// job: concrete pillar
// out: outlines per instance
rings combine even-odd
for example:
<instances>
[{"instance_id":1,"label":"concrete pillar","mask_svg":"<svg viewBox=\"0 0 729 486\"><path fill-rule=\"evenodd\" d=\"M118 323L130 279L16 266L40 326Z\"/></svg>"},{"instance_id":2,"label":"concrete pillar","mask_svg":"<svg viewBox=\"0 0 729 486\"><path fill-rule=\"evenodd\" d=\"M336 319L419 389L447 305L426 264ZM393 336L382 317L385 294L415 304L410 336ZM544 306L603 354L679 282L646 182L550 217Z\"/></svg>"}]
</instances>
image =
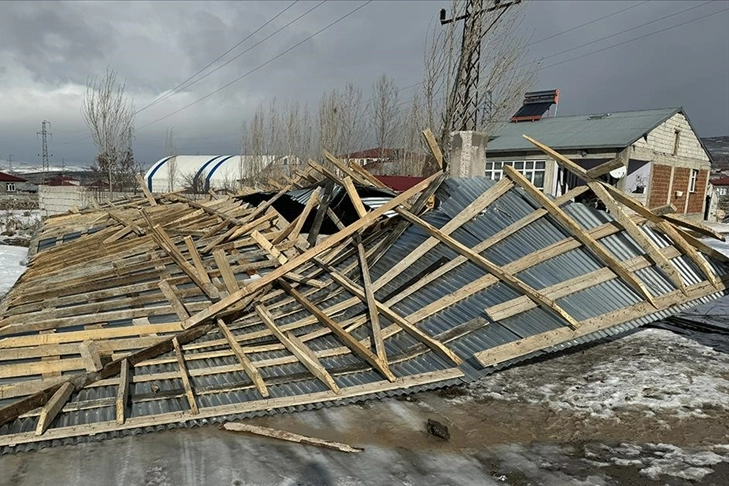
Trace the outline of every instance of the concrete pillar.
<instances>
[{"instance_id":1,"label":"concrete pillar","mask_svg":"<svg viewBox=\"0 0 729 486\"><path fill-rule=\"evenodd\" d=\"M487 136L485 133L470 131L460 131L451 133L451 148L449 160L449 173L451 177L461 177L484 176L485 172Z\"/></svg>"}]
</instances>

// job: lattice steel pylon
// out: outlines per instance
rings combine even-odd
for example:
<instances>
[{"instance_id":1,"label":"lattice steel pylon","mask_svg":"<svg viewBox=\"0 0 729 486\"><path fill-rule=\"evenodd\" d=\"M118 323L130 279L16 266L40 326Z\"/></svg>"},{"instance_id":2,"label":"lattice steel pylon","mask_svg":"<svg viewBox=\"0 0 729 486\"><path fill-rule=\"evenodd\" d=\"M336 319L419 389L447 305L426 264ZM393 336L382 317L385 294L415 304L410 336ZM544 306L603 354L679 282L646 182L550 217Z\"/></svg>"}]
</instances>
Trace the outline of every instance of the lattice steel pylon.
<instances>
[{"instance_id":1,"label":"lattice steel pylon","mask_svg":"<svg viewBox=\"0 0 729 486\"><path fill-rule=\"evenodd\" d=\"M440 21L442 25L464 19L464 25L459 63L455 81L449 94L448 105L445 112L444 132L441 140L443 144L448 144L450 131L461 131L478 130L480 104L478 91L480 71L481 43L482 39L495 24L506 9L514 4L518 4L522 0L516 0L506 3L496 0L491 6L484 8L484 0L467 0L464 14L457 17L446 19L446 12L443 8L440 13ZM488 13L499 9L503 10L496 19L484 30L483 26L483 16Z\"/></svg>"},{"instance_id":2,"label":"lattice steel pylon","mask_svg":"<svg viewBox=\"0 0 729 486\"><path fill-rule=\"evenodd\" d=\"M46 120L42 120L42 128L40 132L37 132L37 135L40 135L42 139L42 151L40 155L42 160L42 165L43 181L44 183L49 171L49 160L48 143L47 139L50 134L49 130L51 123Z\"/></svg>"}]
</instances>

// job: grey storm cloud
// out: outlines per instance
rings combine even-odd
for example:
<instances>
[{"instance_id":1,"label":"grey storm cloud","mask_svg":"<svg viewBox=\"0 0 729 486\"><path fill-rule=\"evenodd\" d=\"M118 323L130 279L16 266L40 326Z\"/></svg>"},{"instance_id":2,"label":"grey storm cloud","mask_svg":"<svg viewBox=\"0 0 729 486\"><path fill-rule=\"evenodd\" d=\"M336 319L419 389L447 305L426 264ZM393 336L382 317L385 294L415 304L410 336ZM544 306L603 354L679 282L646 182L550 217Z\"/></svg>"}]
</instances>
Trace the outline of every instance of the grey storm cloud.
<instances>
[{"instance_id":1,"label":"grey storm cloud","mask_svg":"<svg viewBox=\"0 0 729 486\"><path fill-rule=\"evenodd\" d=\"M44 118L52 122L54 162L88 165L95 153L80 116L80 106L87 79L111 67L117 70L138 110L188 78L292 4L288 1L194 2L5 2L0 2L0 168L11 153L14 160L38 163L39 143L36 134ZM299 101L314 109L323 92L351 81L360 86L368 98L373 80L383 72L392 76L401 88L421 81L426 32L437 26L439 9L450 7L450 1L376 1L257 71L246 74L364 3L362 1L299 2L224 58L222 63L257 43L310 9L315 9L202 81L137 114L135 148L138 159L148 165L162 155L166 128L174 127L179 151L189 153L236 153L241 125L259 105L273 99ZM560 114L621 111L683 105L701 136L729 135L729 32L725 27L729 18L726 2L669 1L627 2L532 1L518 30L531 41L527 61L541 61L534 89L561 89ZM242 76L242 80L173 116L146 126ZM646 34L711 14L706 18L653 35ZM599 52L593 52L643 35L647 37ZM402 90L400 100L410 99L415 89ZM645 23L686 10L675 16L640 27ZM606 36L606 40L584 45Z\"/></svg>"}]
</instances>

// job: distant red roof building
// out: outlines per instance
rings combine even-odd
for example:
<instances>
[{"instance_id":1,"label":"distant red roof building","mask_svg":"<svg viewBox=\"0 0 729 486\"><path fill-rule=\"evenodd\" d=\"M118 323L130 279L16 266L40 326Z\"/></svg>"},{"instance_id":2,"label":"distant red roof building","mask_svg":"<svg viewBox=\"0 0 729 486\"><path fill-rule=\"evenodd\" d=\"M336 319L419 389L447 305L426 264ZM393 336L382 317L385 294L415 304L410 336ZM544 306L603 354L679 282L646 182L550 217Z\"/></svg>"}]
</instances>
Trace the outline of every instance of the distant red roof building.
<instances>
[{"instance_id":1,"label":"distant red roof building","mask_svg":"<svg viewBox=\"0 0 729 486\"><path fill-rule=\"evenodd\" d=\"M715 186L729 186L729 177L721 177L723 178L713 179L715 180L710 180L710 183Z\"/></svg>"},{"instance_id":2,"label":"distant red roof building","mask_svg":"<svg viewBox=\"0 0 729 486\"><path fill-rule=\"evenodd\" d=\"M376 175L375 177L381 182L397 192L403 192L409 189L425 179L424 177L393 176L384 176Z\"/></svg>"},{"instance_id":3,"label":"distant red roof building","mask_svg":"<svg viewBox=\"0 0 729 486\"><path fill-rule=\"evenodd\" d=\"M397 149L377 147L345 155L343 158L348 159L378 159L382 158L387 159L395 157L402 151Z\"/></svg>"},{"instance_id":4,"label":"distant red roof building","mask_svg":"<svg viewBox=\"0 0 729 486\"><path fill-rule=\"evenodd\" d=\"M71 177L58 175L48 180L47 185L52 186L80 186L80 181Z\"/></svg>"},{"instance_id":5,"label":"distant red roof building","mask_svg":"<svg viewBox=\"0 0 729 486\"><path fill-rule=\"evenodd\" d=\"M27 182L27 180L17 176L1 172L0 173L0 181L5 182Z\"/></svg>"}]
</instances>

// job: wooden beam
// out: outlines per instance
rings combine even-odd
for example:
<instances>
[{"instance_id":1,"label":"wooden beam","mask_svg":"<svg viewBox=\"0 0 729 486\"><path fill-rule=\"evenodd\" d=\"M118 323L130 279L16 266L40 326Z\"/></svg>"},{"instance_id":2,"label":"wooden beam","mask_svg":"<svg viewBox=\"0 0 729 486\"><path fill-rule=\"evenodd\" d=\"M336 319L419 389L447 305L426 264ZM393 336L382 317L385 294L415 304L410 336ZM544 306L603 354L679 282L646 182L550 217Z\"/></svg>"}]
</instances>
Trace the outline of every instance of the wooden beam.
<instances>
[{"instance_id":1,"label":"wooden beam","mask_svg":"<svg viewBox=\"0 0 729 486\"><path fill-rule=\"evenodd\" d=\"M654 299L643 283L638 280L635 276L626 270L620 262L592 237L588 234L566 213L550 199L529 182L523 175L509 166L505 166L504 171L506 175L526 191L528 195L535 199L539 205L546 209L551 216L573 236L578 240L640 295L653 305Z\"/></svg>"},{"instance_id":2,"label":"wooden beam","mask_svg":"<svg viewBox=\"0 0 729 486\"><path fill-rule=\"evenodd\" d=\"M186 236L184 240L191 257L199 278L205 284L210 284L211 281L203 263L202 259L196 247L194 242L190 236Z\"/></svg>"},{"instance_id":3,"label":"wooden beam","mask_svg":"<svg viewBox=\"0 0 729 486\"><path fill-rule=\"evenodd\" d=\"M167 280L161 280L158 285L161 290L169 302L175 312L181 321L183 322L190 317L189 313L177 296L174 290Z\"/></svg>"},{"instance_id":4,"label":"wooden beam","mask_svg":"<svg viewBox=\"0 0 729 486\"><path fill-rule=\"evenodd\" d=\"M319 205L310 230L307 240L310 247L316 246L317 239L326 214L334 194L334 181L327 181L324 187L324 197Z\"/></svg>"},{"instance_id":5,"label":"wooden beam","mask_svg":"<svg viewBox=\"0 0 729 486\"><path fill-rule=\"evenodd\" d=\"M629 156L631 148L630 146L617 154L615 158L586 171L589 178L596 179L612 171L621 167L625 167L627 169L629 161Z\"/></svg>"},{"instance_id":6,"label":"wooden beam","mask_svg":"<svg viewBox=\"0 0 729 486\"><path fill-rule=\"evenodd\" d=\"M593 191L599 199L603 202L610 213L623 228L647 254L649 259L656 265L657 265L673 284L678 289L685 293L686 287L676 267L665 258L658 248L632 220L623 210L617 202L604 187L604 184L599 182L588 182L588 185Z\"/></svg>"},{"instance_id":7,"label":"wooden beam","mask_svg":"<svg viewBox=\"0 0 729 486\"><path fill-rule=\"evenodd\" d=\"M154 197L148 188L141 174L136 173L135 177L146 199L147 199L151 206L156 206L157 203Z\"/></svg>"},{"instance_id":8,"label":"wooden beam","mask_svg":"<svg viewBox=\"0 0 729 486\"><path fill-rule=\"evenodd\" d=\"M50 424L56 417L68 400L75 389L74 385L69 382L63 383L42 408L35 432L36 437L42 435L48 428Z\"/></svg>"},{"instance_id":9,"label":"wooden beam","mask_svg":"<svg viewBox=\"0 0 729 486\"><path fill-rule=\"evenodd\" d=\"M190 408L192 414L199 414L199 410L191 384L184 358L178 339L175 337L172 341L179 368L179 372Z\"/></svg>"},{"instance_id":10,"label":"wooden beam","mask_svg":"<svg viewBox=\"0 0 729 486\"><path fill-rule=\"evenodd\" d=\"M530 286L521 281L512 274L505 271L501 268L448 235L443 234L438 229L406 210L400 209L396 209L397 212L411 222L423 228L429 234L436 237L442 242L461 255L465 257L473 263L491 274L507 285L530 298L546 309L552 312L562 319L566 321L569 326L574 328L578 325L577 321L573 318L563 309L555 303Z\"/></svg>"},{"instance_id":11,"label":"wooden beam","mask_svg":"<svg viewBox=\"0 0 729 486\"><path fill-rule=\"evenodd\" d=\"M457 215L447 223L440 229L441 233L448 235L450 234L477 216L486 208L500 197L510 190L514 185L511 181L505 178L501 180L475 199ZM388 281L402 273L416 261L421 258L431 250L436 247L439 242L437 238L431 236L383 274L377 282ZM375 289L381 288L382 284L377 283Z\"/></svg>"},{"instance_id":12,"label":"wooden beam","mask_svg":"<svg viewBox=\"0 0 729 486\"><path fill-rule=\"evenodd\" d=\"M217 319L217 323L220 330L246 373L263 397L269 397L269 392L263 379L258 369L247 356L228 327L222 319Z\"/></svg>"},{"instance_id":13,"label":"wooden beam","mask_svg":"<svg viewBox=\"0 0 729 486\"><path fill-rule=\"evenodd\" d=\"M310 301L303 295L286 282L279 279L279 285L308 311L314 315L321 324L328 328L336 336L341 340L344 345L351 349L353 353L367 362L390 381L394 381L396 378L389 369L388 365L381 360L366 347L348 333L341 325L336 322Z\"/></svg>"},{"instance_id":14,"label":"wooden beam","mask_svg":"<svg viewBox=\"0 0 729 486\"><path fill-rule=\"evenodd\" d=\"M267 309L262 304L257 304L255 307L256 312L266 326L277 339L317 378L321 381L335 393L340 394L340 389L330 374L321 364L308 347L302 341L291 339L294 334L284 334L275 323L273 317Z\"/></svg>"},{"instance_id":15,"label":"wooden beam","mask_svg":"<svg viewBox=\"0 0 729 486\"><path fill-rule=\"evenodd\" d=\"M357 249L360 269L365 292L365 302L367 306L375 352L377 356L383 363L387 363L387 357L379 319L378 309L371 280L366 251L359 235L357 237Z\"/></svg>"},{"instance_id":16,"label":"wooden beam","mask_svg":"<svg viewBox=\"0 0 729 486\"><path fill-rule=\"evenodd\" d=\"M244 432L276 439L297 443L341 451L341 452L354 453L360 452L364 449L353 447L347 444L305 436L275 429L248 424L228 422L223 425L224 430L239 432Z\"/></svg>"},{"instance_id":17,"label":"wooden beam","mask_svg":"<svg viewBox=\"0 0 729 486\"><path fill-rule=\"evenodd\" d=\"M361 184L366 186L369 185L377 186L365 178L361 176L355 172L345 164L336 157L326 150L324 150L323 153L326 159L328 160L336 167L353 180L354 180Z\"/></svg>"},{"instance_id":18,"label":"wooden beam","mask_svg":"<svg viewBox=\"0 0 729 486\"><path fill-rule=\"evenodd\" d=\"M121 365L119 382L116 399L116 423L122 425L125 421L125 416L126 404L128 400L129 386L129 363L127 359L123 359Z\"/></svg>"},{"instance_id":19,"label":"wooden beam","mask_svg":"<svg viewBox=\"0 0 729 486\"><path fill-rule=\"evenodd\" d=\"M709 265L695 249L698 248L698 240L692 239L684 232L674 226L661 217L657 216L639 202L623 192L609 186L604 186L607 191L618 201L655 224L657 228L670 238L681 251L690 258L713 285L718 288L719 280L714 274ZM701 248L701 250L708 254L708 244ZM727 258L722 255L723 261Z\"/></svg>"},{"instance_id":20,"label":"wooden beam","mask_svg":"<svg viewBox=\"0 0 729 486\"><path fill-rule=\"evenodd\" d=\"M412 337L425 345L441 357L458 365L462 364L462 360L444 344L431 337L419 329L405 318L397 313L389 307L373 299L376 307L385 317L400 327ZM365 291L353 282L337 272L332 270L330 274L334 280L364 302L367 302Z\"/></svg>"},{"instance_id":21,"label":"wooden beam","mask_svg":"<svg viewBox=\"0 0 729 486\"><path fill-rule=\"evenodd\" d=\"M666 220L678 226L688 229L705 236L708 236L721 241L726 241L726 237L707 226L698 222L688 220L676 214L666 214L661 216Z\"/></svg>"},{"instance_id":22,"label":"wooden beam","mask_svg":"<svg viewBox=\"0 0 729 486\"><path fill-rule=\"evenodd\" d=\"M237 281L227 260L225 252L221 249L213 250L213 257L219 269L228 293L231 294L239 290L239 286Z\"/></svg>"},{"instance_id":23,"label":"wooden beam","mask_svg":"<svg viewBox=\"0 0 729 486\"><path fill-rule=\"evenodd\" d=\"M306 204L302 212L296 220L294 226L292 230L288 236L289 239L293 241L297 239L302 229L304 224L310 213L319 201L319 197L322 188L318 186L318 188L314 190ZM276 244L277 242L273 243Z\"/></svg>"},{"instance_id":24,"label":"wooden beam","mask_svg":"<svg viewBox=\"0 0 729 486\"><path fill-rule=\"evenodd\" d=\"M441 175L437 174L424 180L397 196L344 229L326 239L314 247L294 258L238 291L215 303L206 309L191 317L185 324L189 327L202 323L224 311L242 299L263 288L286 274L295 268L309 261L314 257L338 244L360 230L370 225L380 217L395 207L426 188Z\"/></svg>"},{"instance_id":25,"label":"wooden beam","mask_svg":"<svg viewBox=\"0 0 729 486\"><path fill-rule=\"evenodd\" d=\"M364 205L355 188L351 178L348 176L343 179L344 186L346 190L354 208L360 218L365 216L368 213Z\"/></svg>"},{"instance_id":26,"label":"wooden beam","mask_svg":"<svg viewBox=\"0 0 729 486\"><path fill-rule=\"evenodd\" d=\"M440 148L431 129L428 128L422 132L424 139L436 161L440 170L443 170L444 166L443 156Z\"/></svg>"},{"instance_id":27,"label":"wooden beam","mask_svg":"<svg viewBox=\"0 0 729 486\"><path fill-rule=\"evenodd\" d=\"M391 191L392 189L378 179L363 167L359 164L350 162L350 167L356 172L364 178L368 180L373 186L377 187Z\"/></svg>"},{"instance_id":28,"label":"wooden beam","mask_svg":"<svg viewBox=\"0 0 729 486\"><path fill-rule=\"evenodd\" d=\"M85 341L79 345L81 354L87 362L86 370L91 371L98 371L103 368L100 357L99 351L97 346L95 342L90 340Z\"/></svg>"}]
</instances>

